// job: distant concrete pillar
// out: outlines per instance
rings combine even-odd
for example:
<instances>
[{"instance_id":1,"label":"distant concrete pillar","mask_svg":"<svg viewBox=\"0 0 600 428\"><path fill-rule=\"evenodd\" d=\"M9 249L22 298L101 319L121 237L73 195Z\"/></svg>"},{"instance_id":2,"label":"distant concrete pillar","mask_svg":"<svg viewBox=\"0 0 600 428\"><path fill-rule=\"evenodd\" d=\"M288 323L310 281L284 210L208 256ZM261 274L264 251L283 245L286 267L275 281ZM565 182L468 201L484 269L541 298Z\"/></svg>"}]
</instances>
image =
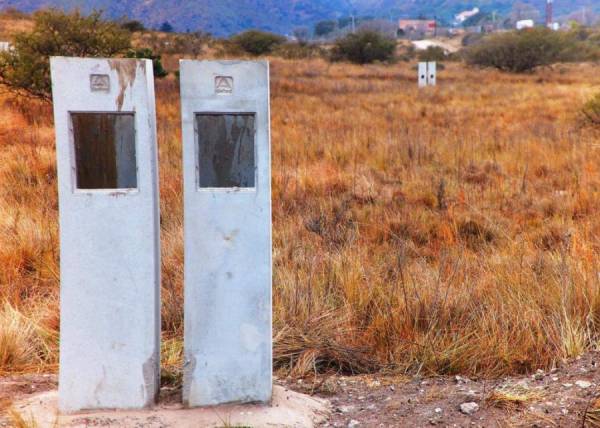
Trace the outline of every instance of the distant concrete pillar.
<instances>
[{"instance_id":1,"label":"distant concrete pillar","mask_svg":"<svg viewBox=\"0 0 600 428\"><path fill-rule=\"evenodd\" d=\"M428 62L427 65L427 84L430 86L436 86L437 71L436 62Z\"/></svg>"},{"instance_id":2,"label":"distant concrete pillar","mask_svg":"<svg viewBox=\"0 0 600 428\"><path fill-rule=\"evenodd\" d=\"M141 408L154 403L159 389L160 309L159 299L160 281L159 219L155 107L152 62L148 60L118 59L93 59L53 57L51 63L58 172L60 227L61 310L59 392L59 407L63 412L103 408Z\"/></svg>"},{"instance_id":3,"label":"distant concrete pillar","mask_svg":"<svg viewBox=\"0 0 600 428\"><path fill-rule=\"evenodd\" d=\"M421 87L426 87L427 85L428 80L427 73L427 63L425 62L419 62L418 67L418 86Z\"/></svg>"},{"instance_id":4,"label":"distant concrete pillar","mask_svg":"<svg viewBox=\"0 0 600 428\"><path fill-rule=\"evenodd\" d=\"M272 389L271 264L271 187L270 164L269 72L267 62L225 61L199 61L181 60L180 71L183 132L185 258L185 358L183 400L189 406L211 405L232 402L270 402Z\"/></svg>"},{"instance_id":5,"label":"distant concrete pillar","mask_svg":"<svg viewBox=\"0 0 600 428\"><path fill-rule=\"evenodd\" d=\"M435 62L432 61L428 62L419 62L419 73L418 77L419 81L419 88L423 88L426 86L435 86L437 82L437 67Z\"/></svg>"}]
</instances>

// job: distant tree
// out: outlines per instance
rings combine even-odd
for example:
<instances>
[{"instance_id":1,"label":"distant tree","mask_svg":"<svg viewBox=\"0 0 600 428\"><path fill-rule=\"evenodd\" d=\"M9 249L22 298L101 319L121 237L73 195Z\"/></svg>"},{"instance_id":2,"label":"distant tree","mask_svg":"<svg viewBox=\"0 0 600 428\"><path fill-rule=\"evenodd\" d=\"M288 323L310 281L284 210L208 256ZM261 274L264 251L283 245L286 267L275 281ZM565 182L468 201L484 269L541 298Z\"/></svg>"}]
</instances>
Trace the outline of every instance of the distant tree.
<instances>
[{"instance_id":1,"label":"distant tree","mask_svg":"<svg viewBox=\"0 0 600 428\"><path fill-rule=\"evenodd\" d=\"M163 67L161 60L161 56L153 53L151 49L147 48L140 49L131 49L127 52L126 57L130 58L145 59L151 59L153 64L153 71L154 77L158 78L162 78L167 77L168 73Z\"/></svg>"},{"instance_id":2,"label":"distant tree","mask_svg":"<svg viewBox=\"0 0 600 428\"><path fill-rule=\"evenodd\" d=\"M493 67L505 71L521 73L530 71L539 66L549 65L564 60L570 60L570 56L574 54L577 48L572 37L544 28L535 28L521 31L515 31L487 36L481 42L469 47L465 55L469 64L487 67Z\"/></svg>"},{"instance_id":3,"label":"distant tree","mask_svg":"<svg viewBox=\"0 0 600 428\"><path fill-rule=\"evenodd\" d=\"M278 46L283 44L286 40L285 38L279 35L272 33L255 30L250 30L233 36L230 40L233 45L245 52L255 56L269 54Z\"/></svg>"},{"instance_id":4,"label":"distant tree","mask_svg":"<svg viewBox=\"0 0 600 428\"><path fill-rule=\"evenodd\" d=\"M343 17L338 19L338 26L341 30L342 29L352 24L353 18L351 17Z\"/></svg>"},{"instance_id":5,"label":"distant tree","mask_svg":"<svg viewBox=\"0 0 600 428\"><path fill-rule=\"evenodd\" d=\"M424 62L434 61L441 62L448 58L445 51L441 46L428 46L427 49L418 52L417 56L418 56L419 61L426 61Z\"/></svg>"},{"instance_id":6,"label":"distant tree","mask_svg":"<svg viewBox=\"0 0 600 428\"><path fill-rule=\"evenodd\" d=\"M13 91L26 95L51 100L51 88L49 64L49 56L102 57L111 57L123 52L130 47L131 34L115 23L103 20L101 12L95 11L85 17L78 11L68 14L58 10L51 9L37 12L33 15L34 24L32 32L20 32L14 37L13 50L0 52L0 83Z\"/></svg>"},{"instance_id":7,"label":"distant tree","mask_svg":"<svg viewBox=\"0 0 600 428\"><path fill-rule=\"evenodd\" d=\"M335 61L341 61L346 60L354 63L361 64L372 63L376 61L391 61L394 57L396 46L396 40L383 36L380 32L363 30L353 34L349 34L342 38L336 40L332 53L331 59Z\"/></svg>"},{"instance_id":8,"label":"distant tree","mask_svg":"<svg viewBox=\"0 0 600 428\"><path fill-rule=\"evenodd\" d=\"M326 20L324 21L316 22L314 32L316 37L321 37L331 33L335 30L337 25L336 21L330 20Z\"/></svg>"},{"instance_id":9,"label":"distant tree","mask_svg":"<svg viewBox=\"0 0 600 428\"><path fill-rule=\"evenodd\" d=\"M301 43L308 41L309 37L309 29L306 27L298 27L293 30L293 34L297 41Z\"/></svg>"},{"instance_id":10,"label":"distant tree","mask_svg":"<svg viewBox=\"0 0 600 428\"><path fill-rule=\"evenodd\" d=\"M143 23L137 20L126 20L128 21L124 21L121 25L122 28L127 30L131 32L141 32L146 30L146 29Z\"/></svg>"},{"instance_id":11,"label":"distant tree","mask_svg":"<svg viewBox=\"0 0 600 428\"><path fill-rule=\"evenodd\" d=\"M174 29L172 25L167 21L164 21L159 28L159 31L168 33L173 32Z\"/></svg>"}]
</instances>

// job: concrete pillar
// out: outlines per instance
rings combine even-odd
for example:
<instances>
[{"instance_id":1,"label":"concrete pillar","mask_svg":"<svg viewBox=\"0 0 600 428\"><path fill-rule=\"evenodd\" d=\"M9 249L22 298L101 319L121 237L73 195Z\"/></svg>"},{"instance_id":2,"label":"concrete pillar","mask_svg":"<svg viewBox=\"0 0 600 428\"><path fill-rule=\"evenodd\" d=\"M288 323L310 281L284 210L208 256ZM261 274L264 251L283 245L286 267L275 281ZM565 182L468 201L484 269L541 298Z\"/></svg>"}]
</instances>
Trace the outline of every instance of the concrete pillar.
<instances>
[{"instance_id":1,"label":"concrete pillar","mask_svg":"<svg viewBox=\"0 0 600 428\"><path fill-rule=\"evenodd\" d=\"M421 87L426 87L428 79L427 78L427 63L425 62L419 62L418 67L418 86Z\"/></svg>"},{"instance_id":2,"label":"concrete pillar","mask_svg":"<svg viewBox=\"0 0 600 428\"><path fill-rule=\"evenodd\" d=\"M436 66L436 62L428 62L427 65L427 82L429 86L436 86L436 79L437 75Z\"/></svg>"},{"instance_id":3,"label":"concrete pillar","mask_svg":"<svg viewBox=\"0 0 600 428\"><path fill-rule=\"evenodd\" d=\"M154 403L159 388L160 311L159 295L160 287L159 209L155 108L152 61L148 60L118 59L93 59L53 57L51 63L58 172L60 227L61 322L59 388L59 408L64 412L103 408L141 408Z\"/></svg>"},{"instance_id":4,"label":"concrete pillar","mask_svg":"<svg viewBox=\"0 0 600 428\"><path fill-rule=\"evenodd\" d=\"M185 244L185 330L184 403L190 406L212 405L233 402L270 402L272 389L271 228L270 126L269 109L269 71L267 62L227 61L199 61L181 60L180 66L183 137Z\"/></svg>"}]
</instances>

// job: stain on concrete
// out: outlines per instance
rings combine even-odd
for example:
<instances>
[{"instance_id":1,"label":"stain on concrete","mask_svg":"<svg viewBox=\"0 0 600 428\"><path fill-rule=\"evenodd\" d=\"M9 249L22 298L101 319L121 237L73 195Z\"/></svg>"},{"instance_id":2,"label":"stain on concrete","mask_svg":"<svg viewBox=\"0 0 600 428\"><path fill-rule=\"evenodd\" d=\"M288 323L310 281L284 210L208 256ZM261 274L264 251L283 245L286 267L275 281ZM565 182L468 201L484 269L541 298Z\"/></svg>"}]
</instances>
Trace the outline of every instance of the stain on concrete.
<instances>
[{"instance_id":1,"label":"stain on concrete","mask_svg":"<svg viewBox=\"0 0 600 428\"><path fill-rule=\"evenodd\" d=\"M110 59L108 61L110 68L117 72L119 83L119 94L116 100L116 104L118 111L121 111L123 104L126 90L131 87L132 87L135 80L138 64L142 72L145 72L145 62L140 62L133 60L128 60Z\"/></svg>"},{"instance_id":2,"label":"stain on concrete","mask_svg":"<svg viewBox=\"0 0 600 428\"><path fill-rule=\"evenodd\" d=\"M231 243L233 242L239 233L239 229L235 229L230 233L224 233L223 235L223 239L228 242Z\"/></svg>"},{"instance_id":3,"label":"stain on concrete","mask_svg":"<svg viewBox=\"0 0 600 428\"><path fill-rule=\"evenodd\" d=\"M183 369L183 380L182 401L184 406L189 407L190 394L193 381L194 381L194 374L196 366L196 360L195 356L191 353L186 353L185 358Z\"/></svg>"},{"instance_id":4,"label":"stain on concrete","mask_svg":"<svg viewBox=\"0 0 600 428\"><path fill-rule=\"evenodd\" d=\"M147 359L142 368L143 372L144 386L142 390L142 400L146 400L146 407L150 406L158 401L160 376L159 359L158 354L154 353Z\"/></svg>"}]
</instances>

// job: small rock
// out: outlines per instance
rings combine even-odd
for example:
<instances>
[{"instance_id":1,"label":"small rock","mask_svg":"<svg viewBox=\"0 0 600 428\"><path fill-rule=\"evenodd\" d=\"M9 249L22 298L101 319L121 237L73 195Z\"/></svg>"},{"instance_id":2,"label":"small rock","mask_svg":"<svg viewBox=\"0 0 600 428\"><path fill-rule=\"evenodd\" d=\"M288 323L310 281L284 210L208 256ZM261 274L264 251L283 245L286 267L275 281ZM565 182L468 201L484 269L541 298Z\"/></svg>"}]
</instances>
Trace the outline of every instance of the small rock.
<instances>
[{"instance_id":1,"label":"small rock","mask_svg":"<svg viewBox=\"0 0 600 428\"><path fill-rule=\"evenodd\" d=\"M559 378L555 376L550 379L555 382L559 380Z\"/></svg>"},{"instance_id":2,"label":"small rock","mask_svg":"<svg viewBox=\"0 0 600 428\"><path fill-rule=\"evenodd\" d=\"M394 385L390 385L389 389L392 391L395 391L395 389Z\"/></svg>"},{"instance_id":3,"label":"small rock","mask_svg":"<svg viewBox=\"0 0 600 428\"><path fill-rule=\"evenodd\" d=\"M538 380L543 380L544 376L544 372L543 371L538 369L534 375L533 376L534 379L540 381Z\"/></svg>"},{"instance_id":4,"label":"small rock","mask_svg":"<svg viewBox=\"0 0 600 428\"><path fill-rule=\"evenodd\" d=\"M566 388L570 388L574 385L570 383L566 383L561 385Z\"/></svg>"},{"instance_id":5,"label":"small rock","mask_svg":"<svg viewBox=\"0 0 600 428\"><path fill-rule=\"evenodd\" d=\"M579 380L574 383L579 387L583 389L587 389L588 388L592 385L591 382L583 380Z\"/></svg>"},{"instance_id":6,"label":"small rock","mask_svg":"<svg viewBox=\"0 0 600 428\"><path fill-rule=\"evenodd\" d=\"M351 419L353 420L350 420L347 426L349 428L351 428L359 426L360 424L357 420Z\"/></svg>"},{"instance_id":7,"label":"small rock","mask_svg":"<svg viewBox=\"0 0 600 428\"><path fill-rule=\"evenodd\" d=\"M442 409L438 407L439 408L435 408L434 411L434 412L438 414L442 413Z\"/></svg>"},{"instance_id":8,"label":"small rock","mask_svg":"<svg viewBox=\"0 0 600 428\"><path fill-rule=\"evenodd\" d=\"M479 406L477 403L473 402L467 402L460 405L460 411L464 414L471 415L478 411L479 410Z\"/></svg>"},{"instance_id":9,"label":"small rock","mask_svg":"<svg viewBox=\"0 0 600 428\"><path fill-rule=\"evenodd\" d=\"M338 407L338 411L341 413L348 413L354 410L354 406L348 405L344 406L342 406Z\"/></svg>"},{"instance_id":10,"label":"small rock","mask_svg":"<svg viewBox=\"0 0 600 428\"><path fill-rule=\"evenodd\" d=\"M375 404L371 404L365 408L368 410L374 410L376 409L376 405Z\"/></svg>"},{"instance_id":11,"label":"small rock","mask_svg":"<svg viewBox=\"0 0 600 428\"><path fill-rule=\"evenodd\" d=\"M567 415L569 413L568 409L564 408L563 409L562 407L561 412L563 415Z\"/></svg>"}]
</instances>

